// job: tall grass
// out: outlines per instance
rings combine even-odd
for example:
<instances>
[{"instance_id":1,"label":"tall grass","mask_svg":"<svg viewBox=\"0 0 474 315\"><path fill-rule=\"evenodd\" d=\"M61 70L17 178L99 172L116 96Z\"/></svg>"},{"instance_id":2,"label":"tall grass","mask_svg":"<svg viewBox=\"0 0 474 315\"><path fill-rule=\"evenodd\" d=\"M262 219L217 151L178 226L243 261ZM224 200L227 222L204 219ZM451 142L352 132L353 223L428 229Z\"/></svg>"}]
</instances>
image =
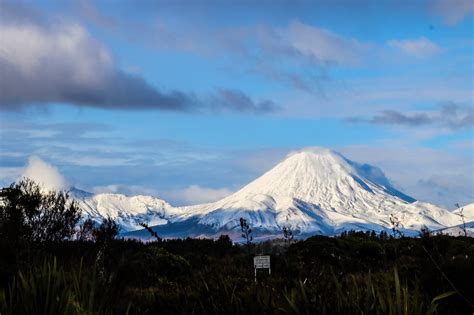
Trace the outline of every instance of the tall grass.
<instances>
[{"instance_id":1,"label":"tall grass","mask_svg":"<svg viewBox=\"0 0 474 315\"><path fill-rule=\"evenodd\" d=\"M439 303L456 293L452 291L443 293L433 298L426 295L415 278L409 282L400 278L397 268L371 273L338 274L331 272L303 281L268 277L255 284L252 278L239 275L231 277L205 272L196 277L190 275L187 281L177 281L164 276L148 286L125 286L113 294L109 284L102 283L95 269L87 270L83 267L82 260L74 269L66 270L58 265L56 259L44 261L42 265L17 274L7 289L0 289L0 314L92 314L125 313L144 314L148 313L193 314L357 314L388 314L399 315L436 314Z\"/></svg>"},{"instance_id":2,"label":"tall grass","mask_svg":"<svg viewBox=\"0 0 474 315\"><path fill-rule=\"evenodd\" d=\"M88 274L84 271L82 261L77 269L67 272L58 266L56 259L51 260L45 260L43 264L36 268L32 268L25 272L20 272L15 276L7 289L0 290L0 314L94 314L103 313L104 306L101 300L96 299L99 286L96 280L96 273L94 269L88 271Z\"/></svg>"},{"instance_id":3,"label":"tall grass","mask_svg":"<svg viewBox=\"0 0 474 315\"><path fill-rule=\"evenodd\" d=\"M343 281L339 280L333 274L333 284L337 290L330 292L326 291L322 291L316 286L311 287L300 281L297 286L285 293L285 303L282 307L283 313L304 314L313 314L316 312L320 314L383 314L398 315L435 314L437 309L438 302L443 299L455 293L454 291L444 293L434 298L428 304L426 299L420 292L415 282L415 288L410 288L406 283L401 284L397 269L393 269L393 277L389 278L386 274L380 275L375 280L371 273L361 279L357 279L353 274Z\"/></svg>"},{"instance_id":4,"label":"tall grass","mask_svg":"<svg viewBox=\"0 0 474 315\"><path fill-rule=\"evenodd\" d=\"M416 284L412 287L400 280L397 268L384 273L357 277L352 275L340 280L334 274L328 282L310 282L298 281L281 285L279 283L263 282L255 284L251 281L221 278L217 280L200 278L200 282L191 287L176 285L164 288L155 287L144 290L134 291L133 304L131 308L132 312L141 314L148 310L161 310L165 309L170 313L203 314L391 314L395 315L422 314L436 314L438 303L455 293L447 292L432 299L424 295ZM284 285L292 286L285 289Z\"/></svg>"},{"instance_id":5,"label":"tall grass","mask_svg":"<svg viewBox=\"0 0 474 315\"><path fill-rule=\"evenodd\" d=\"M421 292L416 282L411 289L406 282L402 284L396 267L391 278L388 273L375 276L369 274L358 279L355 275L351 275L346 279L339 281L333 273L333 284L336 291L323 291L317 285L312 287L299 282L297 286L285 294L286 305L282 306L285 313L304 314L313 314L317 312L321 314L391 314L398 315L435 314L439 301L456 293L452 291L441 294L430 301Z\"/></svg>"}]
</instances>

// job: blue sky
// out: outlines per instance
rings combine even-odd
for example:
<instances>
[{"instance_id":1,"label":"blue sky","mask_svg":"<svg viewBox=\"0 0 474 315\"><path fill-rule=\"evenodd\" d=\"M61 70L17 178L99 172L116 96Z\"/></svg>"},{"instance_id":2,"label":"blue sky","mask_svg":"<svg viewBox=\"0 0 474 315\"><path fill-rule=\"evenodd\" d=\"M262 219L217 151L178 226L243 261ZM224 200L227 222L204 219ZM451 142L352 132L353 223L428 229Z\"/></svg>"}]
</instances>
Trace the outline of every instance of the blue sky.
<instances>
[{"instance_id":1,"label":"blue sky","mask_svg":"<svg viewBox=\"0 0 474 315\"><path fill-rule=\"evenodd\" d=\"M8 1L0 0L0 181L4 186L23 175L58 170L66 183L91 191L154 194L179 205L215 200L232 192L267 170L293 150L311 146L323 146L337 150L353 160L381 167L397 187L416 198L452 208L455 201L464 204L474 201L474 151L473 134L474 112L474 4L470 1L235 1Z\"/></svg>"}]
</instances>

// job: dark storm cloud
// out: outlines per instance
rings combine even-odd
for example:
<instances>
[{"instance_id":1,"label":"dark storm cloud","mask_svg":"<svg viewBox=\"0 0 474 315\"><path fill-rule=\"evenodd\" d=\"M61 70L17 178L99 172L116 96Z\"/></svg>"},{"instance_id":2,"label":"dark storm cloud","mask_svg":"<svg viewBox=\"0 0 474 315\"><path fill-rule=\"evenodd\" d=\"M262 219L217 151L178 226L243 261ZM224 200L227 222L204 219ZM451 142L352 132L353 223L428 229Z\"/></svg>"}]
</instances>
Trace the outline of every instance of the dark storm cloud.
<instances>
[{"instance_id":1,"label":"dark storm cloud","mask_svg":"<svg viewBox=\"0 0 474 315\"><path fill-rule=\"evenodd\" d=\"M151 109L174 110L185 111L197 104L197 100L192 95L177 91L166 93L156 90L141 78L131 76L119 71L115 71L107 76L97 87L72 80L67 73L71 69L46 69L31 76L25 76L17 69L2 61L0 65L0 72L3 78L0 84L0 104L2 109L15 110L27 105L42 103L67 103L75 105L108 109L127 109L132 110Z\"/></svg>"}]
</instances>

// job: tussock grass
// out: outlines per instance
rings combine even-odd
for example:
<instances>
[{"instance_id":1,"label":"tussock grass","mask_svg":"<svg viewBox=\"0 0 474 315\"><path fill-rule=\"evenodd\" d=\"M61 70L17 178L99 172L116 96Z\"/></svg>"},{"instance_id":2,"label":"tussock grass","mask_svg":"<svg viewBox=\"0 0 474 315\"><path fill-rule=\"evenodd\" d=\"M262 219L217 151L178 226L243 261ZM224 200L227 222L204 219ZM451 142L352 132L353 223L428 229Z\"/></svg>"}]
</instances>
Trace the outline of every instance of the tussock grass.
<instances>
[{"instance_id":1,"label":"tussock grass","mask_svg":"<svg viewBox=\"0 0 474 315\"><path fill-rule=\"evenodd\" d=\"M31 268L25 272L21 271L14 277L8 288L0 291L0 309L2 314L97 314L101 314L106 313L107 308L104 300L97 299L98 296L105 296L104 292L99 294L100 287L97 281L95 269L85 271L81 260L77 269L68 272L58 265L56 258L49 260L45 260L41 266Z\"/></svg>"}]
</instances>

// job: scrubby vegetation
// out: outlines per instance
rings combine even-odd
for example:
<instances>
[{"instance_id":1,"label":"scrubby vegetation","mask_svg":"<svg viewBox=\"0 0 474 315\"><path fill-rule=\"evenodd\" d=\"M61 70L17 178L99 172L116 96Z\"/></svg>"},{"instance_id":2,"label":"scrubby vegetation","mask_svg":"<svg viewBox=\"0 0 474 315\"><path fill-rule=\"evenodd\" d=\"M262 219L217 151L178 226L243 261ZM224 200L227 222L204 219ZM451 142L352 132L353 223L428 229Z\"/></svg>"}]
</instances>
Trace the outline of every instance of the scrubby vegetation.
<instances>
[{"instance_id":1,"label":"scrubby vegetation","mask_svg":"<svg viewBox=\"0 0 474 315\"><path fill-rule=\"evenodd\" d=\"M418 238L395 238L386 234L350 232L334 238L315 236L304 241L294 241L289 245L283 240L240 246L224 235L216 240L162 240L146 243L130 240L117 239L117 228L112 221L106 219L99 228L86 221L73 233L63 233L60 239L26 237L9 231L15 230L11 224L26 224L24 220L13 221L8 217L22 207L8 208L3 189L0 211L0 314L7 314L202 314L280 314L472 314L474 297L474 239L465 237L432 236L426 231ZM254 283L252 260L255 254L271 254L272 275L259 270L258 283ZM65 201L63 210L70 210L70 204Z\"/></svg>"}]
</instances>

